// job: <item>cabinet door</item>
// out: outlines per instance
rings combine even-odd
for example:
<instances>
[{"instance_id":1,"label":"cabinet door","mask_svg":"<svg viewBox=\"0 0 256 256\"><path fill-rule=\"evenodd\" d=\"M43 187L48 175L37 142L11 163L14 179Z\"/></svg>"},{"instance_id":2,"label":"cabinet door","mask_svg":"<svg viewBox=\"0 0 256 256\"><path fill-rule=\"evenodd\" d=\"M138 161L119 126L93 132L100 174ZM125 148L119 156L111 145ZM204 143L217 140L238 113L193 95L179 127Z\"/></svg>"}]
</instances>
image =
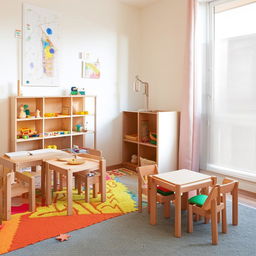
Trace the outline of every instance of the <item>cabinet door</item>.
<instances>
[{"instance_id":1,"label":"cabinet door","mask_svg":"<svg viewBox=\"0 0 256 256\"><path fill-rule=\"evenodd\" d=\"M178 112L159 112L157 120L157 159L159 170L159 172L166 172L170 171L177 170L178 166L177 167L178 159L178 123Z\"/></svg>"}]
</instances>

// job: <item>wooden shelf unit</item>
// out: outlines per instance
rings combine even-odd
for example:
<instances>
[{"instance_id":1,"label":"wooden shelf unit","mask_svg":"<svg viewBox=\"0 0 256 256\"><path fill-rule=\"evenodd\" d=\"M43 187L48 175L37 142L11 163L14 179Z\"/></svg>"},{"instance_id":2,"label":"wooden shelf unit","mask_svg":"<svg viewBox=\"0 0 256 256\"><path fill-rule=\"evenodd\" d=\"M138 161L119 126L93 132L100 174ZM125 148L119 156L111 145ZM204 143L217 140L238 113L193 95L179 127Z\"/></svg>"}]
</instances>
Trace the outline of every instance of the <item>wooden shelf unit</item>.
<instances>
[{"instance_id":1,"label":"wooden shelf unit","mask_svg":"<svg viewBox=\"0 0 256 256\"><path fill-rule=\"evenodd\" d=\"M12 121L11 127L12 131L11 144L11 151L32 150L43 148L45 148L49 145L56 145L59 149L72 148L74 144L83 147L96 148L96 96L92 95L87 95L83 96L79 95L80 96L42 97L29 97L24 96L12 97L11 101ZM33 117L20 119L18 118L20 106L28 104L31 116L35 116L36 109L40 110L40 118ZM18 133L21 128L28 128L36 131L41 137L30 137L27 139L17 138ZM80 132L76 131L76 125L80 124L84 127L86 126L88 130ZM58 113L62 115L54 117L45 117L45 113ZM52 135L46 134L55 131L65 131L65 134ZM83 111L88 111L88 115L77 113Z\"/></svg>"},{"instance_id":2,"label":"wooden shelf unit","mask_svg":"<svg viewBox=\"0 0 256 256\"><path fill-rule=\"evenodd\" d=\"M125 167L135 170L139 166L139 162L140 157L157 162L160 172L166 172L174 170L177 170L178 160L178 147L179 125L179 112L171 111L153 111L147 112L127 111L123 111L123 160L122 162ZM142 136L144 127L147 126L150 132L156 133L157 137L157 141L156 145L149 142L144 142ZM138 141L125 138L125 135L132 135L137 133ZM138 157L138 164L131 163L131 157L135 153Z\"/></svg>"}]
</instances>

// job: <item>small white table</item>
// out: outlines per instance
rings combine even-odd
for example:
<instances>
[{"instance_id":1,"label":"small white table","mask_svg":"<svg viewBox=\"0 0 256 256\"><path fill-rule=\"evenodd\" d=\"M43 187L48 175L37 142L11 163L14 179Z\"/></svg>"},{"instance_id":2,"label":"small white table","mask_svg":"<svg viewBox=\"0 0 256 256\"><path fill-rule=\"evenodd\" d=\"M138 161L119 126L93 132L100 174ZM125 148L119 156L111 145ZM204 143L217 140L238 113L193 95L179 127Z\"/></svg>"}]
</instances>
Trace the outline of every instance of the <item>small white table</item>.
<instances>
[{"instance_id":1,"label":"small white table","mask_svg":"<svg viewBox=\"0 0 256 256\"><path fill-rule=\"evenodd\" d=\"M188 200L188 192L190 191L208 187L212 185L216 184L216 177L212 177L208 175L184 169L181 170L173 171L149 176L149 202L148 206L150 209L150 223L154 226L157 222L156 200L157 190L157 185L165 188L175 192L175 199L174 203L175 207L175 237L181 237L181 197L183 193L184 200Z\"/></svg>"}]
</instances>

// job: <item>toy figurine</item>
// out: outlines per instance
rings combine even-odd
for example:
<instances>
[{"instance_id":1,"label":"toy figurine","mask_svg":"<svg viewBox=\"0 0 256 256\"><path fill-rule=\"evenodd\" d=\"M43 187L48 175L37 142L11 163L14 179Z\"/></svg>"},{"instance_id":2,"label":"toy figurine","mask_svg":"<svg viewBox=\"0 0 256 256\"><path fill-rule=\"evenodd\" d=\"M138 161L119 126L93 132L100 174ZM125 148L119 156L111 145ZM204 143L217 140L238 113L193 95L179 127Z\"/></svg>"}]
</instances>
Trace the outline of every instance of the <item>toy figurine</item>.
<instances>
[{"instance_id":1,"label":"toy figurine","mask_svg":"<svg viewBox=\"0 0 256 256\"><path fill-rule=\"evenodd\" d=\"M81 95L85 95L85 88L79 88L79 94Z\"/></svg>"},{"instance_id":2,"label":"toy figurine","mask_svg":"<svg viewBox=\"0 0 256 256\"><path fill-rule=\"evenodd\" d=\"M138 158L136 154L133 154L131 157L131 163L136 164L138 163Z\"/></svg>"},{"instance_id":3,"label":"toy figurine","mask_svg":"<svg viewBox=\"0 0 256 256\"><path fill-rule=\"evenodd\" d=\"M23 107L24 107L24 110L26 114L26 117L29 117L30 116L30 112L29 107L26 103Z\"/></svg>"},{"instance_id":4,"label":"toy figurine","mask_svg":"<svg viewBox=\"0 0 256 256\"><path fill-rule=\"evenodd\" d=\"M71 95L78 95L78 88L76 87L71 87Z\"/></svg>"},{"instance_id":5,"label":"toy figurine","mask_svg":"<svg viewBox=\"0 0 256 256\"><path fill-rule=\"evenodd\" d=\"M25 113L23 105L20 106L20 111L18 117L18 118L22 119L26 118L26 113Z\"/></svg>"},{"instance_id":6,"label":"toy figurine","mask_svg":"<svg viewBox=\"0 0 256 256\"><path fill-rule=\"evenodd\" d=\"M36 112L36 118L41 118L40 114L40 110L37 109Z\"/></svg>"}]
</instances>

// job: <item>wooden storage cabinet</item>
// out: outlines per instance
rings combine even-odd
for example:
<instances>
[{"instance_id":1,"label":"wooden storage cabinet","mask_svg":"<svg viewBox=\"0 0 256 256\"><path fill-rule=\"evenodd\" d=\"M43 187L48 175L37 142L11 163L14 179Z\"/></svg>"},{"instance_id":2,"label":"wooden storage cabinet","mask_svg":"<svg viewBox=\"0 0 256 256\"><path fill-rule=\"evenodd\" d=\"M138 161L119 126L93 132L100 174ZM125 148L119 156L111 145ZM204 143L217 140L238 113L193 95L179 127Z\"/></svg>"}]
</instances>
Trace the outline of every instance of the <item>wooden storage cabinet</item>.
<instances>
[{"instance_id":1,"label":"wooden storage cabinet","mask_svg":"<svg viewBox=\"0 0 256 256\"><path fill-rule=\"evenodd\" d=\"M11 151L31 150L45 148L50 145L56 145L60 149L72 148L74 144L80 147L89 147L96 148L96 96L91 95L79 96L47 97L13 97L11 102L12 110L12 124ZM36 131L37 137L28 136L30 138L17 138L22 128L26 128L31 131ZM19 118L19 110L22 105L27 105L30 112L30 118ZM81 125L84 129L81 131L77 131L77 125ZM40 117L36 118L36 111L40 110Z\"/></svg>"},{"instance_id":2,"label":"wooden storage cabinet","mask_svg":"<svg viewBox=\"0 0 256 256\"><path fill-rule=\"evenodd\" d=\"M140 165L140 157L157 163L160 172L166 172L177 169L178 159L178 147L179 125L179 113L172 111L161 111L143 112L123 111L123 165L128 168L135 169ZM132 155L137 155L138 159L138 164L131 163ZM153 137L153 139L149 139Z\"/></svg>"}]
</instances>

